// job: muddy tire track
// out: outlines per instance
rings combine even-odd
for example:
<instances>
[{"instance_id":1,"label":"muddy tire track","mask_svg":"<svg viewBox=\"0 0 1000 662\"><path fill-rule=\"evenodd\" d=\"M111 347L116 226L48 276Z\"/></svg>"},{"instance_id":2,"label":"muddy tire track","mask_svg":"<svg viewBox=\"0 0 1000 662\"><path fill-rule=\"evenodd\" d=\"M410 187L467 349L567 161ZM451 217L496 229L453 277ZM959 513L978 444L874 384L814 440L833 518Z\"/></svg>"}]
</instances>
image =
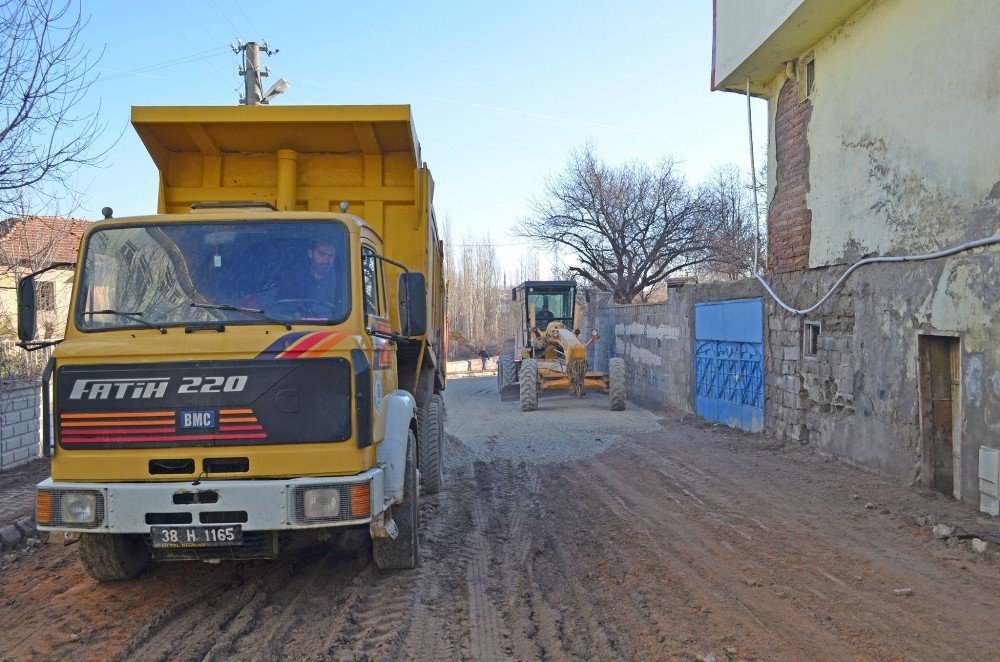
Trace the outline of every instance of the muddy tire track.
<instances>
[{"instance_id":1,"label":"muddy tire track","mask_svg":"<svg viewBox=\"0 0 1000 662\"><path fill-rule=\"evenodd\" d=\"M283 536L281 556L274 561L210 566L195 563L159 565L138 581L98 585L84 575L72 547L42 547L0 570L0 618L9 644L4 659L121 658L139 660L467 660L716 659L991 659L1000 643L993 619L1000 606L1000 563L995 556L971 554L967 545L938 542L910 521L917 514L970 528L994 526L963 506L900 487L884 479L758 438L719 430L675 416L656 433L626 436L599 455L583 453L550 422L571 419L592 403L548 401L544 412L497 409L492 377L451 381L448 391L446 490L421 501L421 566L408 572L382 572L373 566L366 529L325 540ZM649 427L650 413L630 410L607 415L616 435L630 426ZM548 457L566 445L563 462L538 462L538 453L527 452L537 428ZM910 597L893 596L892 588L914 587ZM475 429L476 443L462 432ZM606 434L597 422L593 437Z\"/></svg>"}]
</instances>

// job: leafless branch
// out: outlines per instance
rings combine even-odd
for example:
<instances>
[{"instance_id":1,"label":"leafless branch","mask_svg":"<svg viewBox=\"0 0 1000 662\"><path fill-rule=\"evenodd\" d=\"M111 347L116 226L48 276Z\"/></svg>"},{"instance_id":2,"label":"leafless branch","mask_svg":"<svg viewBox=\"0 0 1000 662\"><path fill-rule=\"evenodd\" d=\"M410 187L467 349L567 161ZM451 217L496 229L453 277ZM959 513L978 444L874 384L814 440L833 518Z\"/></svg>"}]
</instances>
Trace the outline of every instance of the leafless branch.
<instances>
[{"instance_id":1,"label":"leafless branch","mask_svg":"<svg viewBox=\"0 0 1000 662\"><path fill-rule=\"evenodd\" d=\"M674 162L666 159L654 168L637 162L612 167L594 156L592 145L572 153L565 171L548 182L544 196L532 202L532 215L518 223L517 233L543 246L569 254L577 261L570 270L599 289L611 292L616 303L628 303L656 284L676 273L682 272L711 258L712 241L718 222L707 211L698 191L692 190L676 171Z\"/></svg>"},{"instance_id":2,"label":"leafless branch","mask_svg":"<svg viewBox=\"0 0 1000 662\"><path fill-rule=\"evenodd\" d=\"M81 166L98 164L105 154L94 149L105 125L99 121L99 111L85 112L80 110L83 99L95 79L93 68L96 62L81 41L81 32L85 25L82 13L72 0L0 0L0 112L3 116L0 120L0 215L6 218L18 215L17 207L29 198L34 198L34 206L47 205L71 189L70 178Z\"/></svg>"}]
</instances>

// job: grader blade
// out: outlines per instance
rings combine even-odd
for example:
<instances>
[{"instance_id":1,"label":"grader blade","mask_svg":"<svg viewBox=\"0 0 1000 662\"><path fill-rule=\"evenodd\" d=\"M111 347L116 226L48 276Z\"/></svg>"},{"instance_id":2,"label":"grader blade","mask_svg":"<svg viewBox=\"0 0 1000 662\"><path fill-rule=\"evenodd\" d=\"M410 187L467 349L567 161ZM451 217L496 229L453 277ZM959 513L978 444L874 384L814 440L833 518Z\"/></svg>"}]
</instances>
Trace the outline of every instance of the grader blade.
<instances>
[{"instance_id":1,"label":"grader blade","mask_svg":"<svg viewBox=\"0 0 1000 662\"><path fill-rule=\"evenodd\" d=\"M500 393L501 401L504 402L515 401L519 400L520 389L519 384L516 382L501 387Z\"/></svg>"}]
</instances>

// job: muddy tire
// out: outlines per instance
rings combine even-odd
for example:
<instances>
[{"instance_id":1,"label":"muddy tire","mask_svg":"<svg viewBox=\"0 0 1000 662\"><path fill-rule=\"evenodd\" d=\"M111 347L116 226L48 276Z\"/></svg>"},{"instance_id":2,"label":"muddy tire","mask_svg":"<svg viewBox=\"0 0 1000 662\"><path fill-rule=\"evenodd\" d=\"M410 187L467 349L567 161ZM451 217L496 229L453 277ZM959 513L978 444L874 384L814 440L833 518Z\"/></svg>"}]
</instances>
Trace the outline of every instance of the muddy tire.
<instances>
[{"instance_id":1,"label":"muddy tire","mask_svg":"<svg viewBox=\"0 0 1000 662\"><path fill-rule=\"evenodd\" d=\"M519 375L520 391L520 403L522 411L536 411L538 402L538 378L537 361L533 359L526 359L522 361Z\"/></svg>"},{"instance_id":2,"label":"muddy tire","mask_svg":"<svg viewBox=\"0 0 1000 662\"><path fill-rule=\"evenodd\" d=\"M517 382L517 371L515 362L512 356L500 355L498 359L497 379L498 385L498 392L502 395L504 388Z\"/></svg>"},{"instance_id":3,"label":"muddy tire","mask_svg":"<svg viewBox=\"0 0 1000 662\"><path fill-rule=\"evenodd\" d=\"M610 358L608 368L609 390L611 409L614 411L620 411L626 409L626 372L624 358Z\"/></svg>"},{"instance_id":4,"label":"muddy tire","mask_svg":"<svg viewBox=\"0 0 1000 662\"><path fill-rule=\"evenodd\" d=\"M422 492L429 495L437 494L441 491L443 484L444 454L444 428L445 408L443 399L440 394L435 394L430 399L425 408L418 410L418 441L417 445L418 465L420 472L420 484Z\"/></svg>"},{"instance_id":5,"label":"muddy tire","mask_svg":"<svg viewBox=\"0 0 1000 662\"><path fill-rule=\"evenodd\" d=\"M403 492L403 502L395 504L386 511L386 518L391 517L399 531L396 538L373 538L373 558L377 567L383 570L410 569L417 567L419 563L419 489L417 477L417 465L416 440L411 430L408 440Z\"/></svg>"},{"instance_id":6,"label":"muddy tire","mask_svg":"<svg viewBox=\"0 0 1000 662\"><path fill-rule=\"evenodd\" d=\"M132 579L140 575L150 565L151 555L149 544L143 535L110 534L95 534L85 533L80 536L79 549L80 559L86 570L91 576L100 582L118 581Z\"/></svg>"}]
</instances>

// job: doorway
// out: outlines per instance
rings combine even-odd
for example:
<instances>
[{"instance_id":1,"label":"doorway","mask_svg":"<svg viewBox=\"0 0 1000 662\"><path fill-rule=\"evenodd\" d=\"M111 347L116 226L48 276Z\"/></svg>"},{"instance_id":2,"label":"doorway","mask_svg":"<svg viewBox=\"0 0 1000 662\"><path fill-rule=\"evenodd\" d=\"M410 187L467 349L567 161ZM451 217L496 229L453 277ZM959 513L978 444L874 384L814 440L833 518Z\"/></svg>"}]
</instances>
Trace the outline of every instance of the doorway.
<instances>
[{"instance_id":1,"label":"doorway","mask_svg":"<svg viewBox=\"0 0 1000 662\"><path fill-rule=\"evenodd\" d=\"M959 338L939 335L919 335L919 344L923 479L923 483L936 491L959 498L960 493L956 479L960 455L959 382L958 376L959 358Z\"/></svg>"}]
</instances>

